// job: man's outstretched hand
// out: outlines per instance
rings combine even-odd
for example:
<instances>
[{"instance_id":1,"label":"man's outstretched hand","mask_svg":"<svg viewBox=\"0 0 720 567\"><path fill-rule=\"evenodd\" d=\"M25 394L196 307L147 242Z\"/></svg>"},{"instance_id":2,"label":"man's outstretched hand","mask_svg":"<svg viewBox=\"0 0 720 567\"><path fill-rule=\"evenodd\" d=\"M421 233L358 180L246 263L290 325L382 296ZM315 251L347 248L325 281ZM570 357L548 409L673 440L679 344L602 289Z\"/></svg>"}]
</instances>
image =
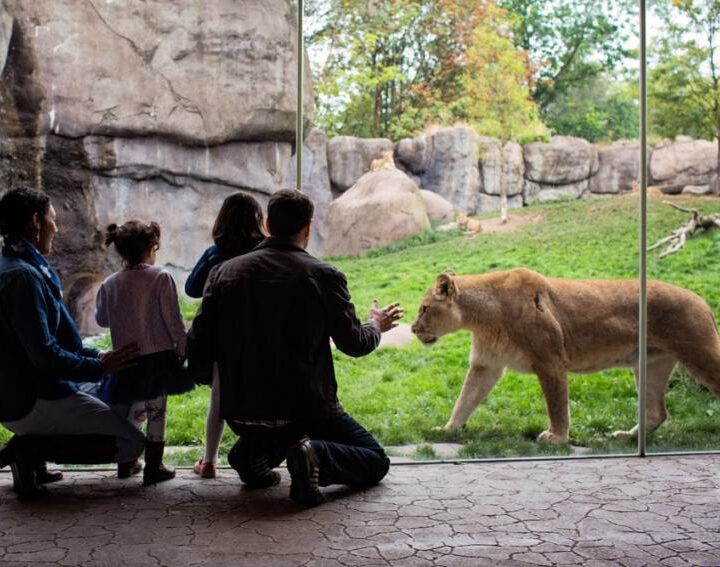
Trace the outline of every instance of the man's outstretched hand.
<instances>
[{"instance_id":1,"label":"man's outstretched hand","mask_svg":"<svg viewBox=\"0 0 720 567\"><path fill-rule=\"evenodd\" d=\"M378 300L374 300L370 311L369 318L377 322L381 332L385 332L397 326L397 322L405 313L398 302L392 303L381 309L379 307Z\"/></svg>"}]
</instances>

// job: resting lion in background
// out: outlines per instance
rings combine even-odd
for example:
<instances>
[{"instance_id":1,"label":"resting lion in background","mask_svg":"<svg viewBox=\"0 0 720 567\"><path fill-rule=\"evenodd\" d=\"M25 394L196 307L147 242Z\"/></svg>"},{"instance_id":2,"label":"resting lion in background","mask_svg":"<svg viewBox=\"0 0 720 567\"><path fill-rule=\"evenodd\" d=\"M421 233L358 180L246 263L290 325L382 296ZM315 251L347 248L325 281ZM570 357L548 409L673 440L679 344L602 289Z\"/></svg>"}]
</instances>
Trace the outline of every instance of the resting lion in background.
<instances>
[{"instance_id":1,"label":"resting lion in background","mask_svg":"<svg viewBox=\"0 0 720 567\"><path fill-rule=\"evenodd\" d=\"M394 154L393 150L382 151L382 157L375 159L371 162L370 171L378 171L384 169L396 169L395 163L393 158Z\"/></svg>"},{"instance_id":2,"label":"resting lion in background","mask_svg":"<svg viewBox=\"0 0 720 567\"><path fill-rule=\"evenodd\" d=\"M500 378L505 368L537 375L546 401L550 427L539 435L538 440L554 443L567 443L570 424L567 373L592 373L615 367L633 368L637 377L638 345L639 281L574 280L547 278L526 268L486 274L459 276L452 273L441 274L422 300L412 331L425 345L431 345L441 336L463 329L473 332L470 366L461 391L445 430L461 428ZM704 300L688 290L658 281L649 281L648 289L647 428L652 432L666 419L665 390L676 362L683 364L699 382L720 398L720 341L712 312ZM615 436L635 436L637 425L630 430L614 432Z\"/></svg>"}]
</instances>

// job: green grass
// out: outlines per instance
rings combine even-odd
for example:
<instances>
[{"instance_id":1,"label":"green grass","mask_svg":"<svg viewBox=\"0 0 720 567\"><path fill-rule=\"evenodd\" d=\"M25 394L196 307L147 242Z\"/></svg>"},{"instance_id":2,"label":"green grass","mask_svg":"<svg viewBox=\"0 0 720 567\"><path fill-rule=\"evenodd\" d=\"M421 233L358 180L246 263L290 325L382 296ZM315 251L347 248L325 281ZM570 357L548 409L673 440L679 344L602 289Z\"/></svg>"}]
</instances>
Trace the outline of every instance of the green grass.
<instances>
[{"instance_id":1,"label":"green grass","mask_svg":"<svg viewBox=\"0 0 720 567\"><path fill-rule=\"evenodd\" d=\"M412 322L420 299L438 273L450 268L463 275L524 266L550 276L582 278L637 278L639 214L637 196L627 196L538 206L511 213L542 215L542 222L525 226L513 233L475 235L426 233L357 258L347 257L328 259L346 274L358 314L364 318L374 297L385 303L399 299L407 311L405 322ZM386 348L358 360L334 353L340 398L347 410L385 444L419 443L418 457L434 458L433 442L463 442L462 457L561 455L571 453L568 446L555 447L536 443L534 437L548 426L544 402L536 377L508 371L461 431L448 433L435 429L447 421L464 379L469 355L469 334L461 333L442 338L431 350L415 343L404 349ZM570 376L571 442L597 454L635 451L634 442L617 441L608 436L613 430L632 428L636 413L636 396L631 371L614 369L589 376ZM649 451L720 449L720 403L679 367L671 382L667 397L670 419L649 437ZM720 314L720 271L717 266L720 249L720 230L691 239L682 251L663 260L649 257L648 275L692 289L706 299L716 314ZM201 388L170 400L168 438L170 444L196 445L202 442L209 389ZM649 242L668 234L689 216L651 199L648 216ZM675 199L679 203L711 212L720 212L720 200ZM191 317L198 304L187 302L182 305L184 316ZM226 452L234 438L227 431L221 449ZM180 459L191 461L195 454Z\"/></svg>"}]
</instances>

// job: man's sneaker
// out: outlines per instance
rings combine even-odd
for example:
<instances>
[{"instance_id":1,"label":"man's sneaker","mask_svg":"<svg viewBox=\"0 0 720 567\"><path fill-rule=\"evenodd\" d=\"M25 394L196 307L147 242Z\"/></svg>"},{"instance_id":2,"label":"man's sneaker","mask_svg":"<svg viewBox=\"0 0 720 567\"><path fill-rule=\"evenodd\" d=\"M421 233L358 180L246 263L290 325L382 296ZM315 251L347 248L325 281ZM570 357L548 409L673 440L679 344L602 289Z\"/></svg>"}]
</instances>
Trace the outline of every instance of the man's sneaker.
<instances>
[{"instance_id":1,"label":"man's sneaker","mask_svg":"<svg viewBox=\"0 0 720 567\"><path fill-rule=\"evenodd\" d=\"M287 456L287 464L291 477L290 498L299 504L310 507L317 506L325 502L325 498L319 489L320 461L308 437L303 437L289 449Z\"/></svg>"},{"instance_id":2,"label":"man's sneaker","mask_svg":"<svg viewBox=\"0 0 720 567\"><path fill-rule=\"evenodd\" d=\"M242 472L239 472L242 481L250 488L267 488L279 484L281 477L279 473L271 469L266 456L261 456L249 461L244 462L242 468Z\"/></svg>"},{"instance_id":3,"label":"man's sneaker","mask_svg":"<svg viewBox=\"0 0 720 567\"><path fill-rule=\"evenodd\" d=\"M228 463L238 474L242 482L249 488L254 489L267 488L279 484L281 479L280 474L272 470L266 456L250 458L247 453L247 447L241 443L237 443L228 454Z\"/></svg>"}]
</instances>

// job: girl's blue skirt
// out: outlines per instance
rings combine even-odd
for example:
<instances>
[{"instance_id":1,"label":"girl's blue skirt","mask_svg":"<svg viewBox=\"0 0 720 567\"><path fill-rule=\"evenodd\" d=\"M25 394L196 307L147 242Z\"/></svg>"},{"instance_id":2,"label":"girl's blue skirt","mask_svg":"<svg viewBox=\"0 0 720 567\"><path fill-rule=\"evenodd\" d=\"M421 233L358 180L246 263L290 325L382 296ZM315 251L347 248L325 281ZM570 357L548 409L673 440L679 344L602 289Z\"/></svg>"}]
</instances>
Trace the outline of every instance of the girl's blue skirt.
<instances>
[{"instance_id":1,"label":"girl's blue skirt","mask_svg":"<svg viewBox=\"0 0 720 567\"><path fill-rule=\"evenodd\" d=\"M176 352L171 350L167 350L138 357L134 366L106 376L100 385L98 396L101 400L109 404L126 403L137 401L153 399L163 394L171 395L184 393L193 389L194 383L187 370L180 361Z\"/></svg>"}]
</instances>

